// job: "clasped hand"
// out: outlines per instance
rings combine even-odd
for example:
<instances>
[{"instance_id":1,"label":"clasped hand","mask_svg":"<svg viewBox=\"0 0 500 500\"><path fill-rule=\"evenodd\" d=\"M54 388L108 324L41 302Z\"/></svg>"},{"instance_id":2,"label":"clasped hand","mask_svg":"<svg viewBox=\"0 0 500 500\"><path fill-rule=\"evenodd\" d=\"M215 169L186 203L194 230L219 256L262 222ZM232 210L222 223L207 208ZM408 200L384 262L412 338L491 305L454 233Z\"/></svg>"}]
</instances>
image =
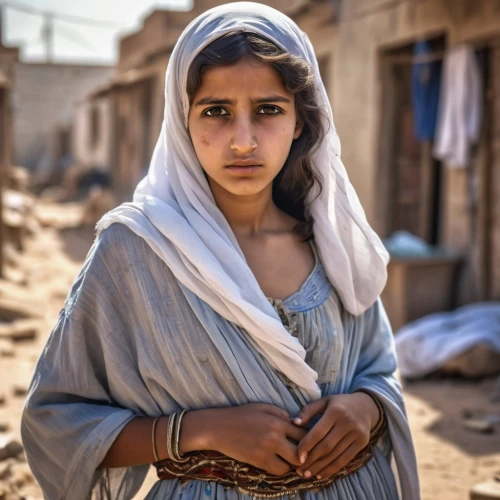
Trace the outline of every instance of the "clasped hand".
<instances>
[{"instance_id":1,"label":"clasped hand","mask_svg":"<svg viewBox=\"0 0 500 500\"><path fill-rule=\"evenodd\" d=\"M323 414L318 421L298 444L298 457L301 465L296 469L297 473L307 478L315 476L319 479L329 477L343 468L364 448L368 445L371 431L375 426L379 418L378 409L371 397L363 393L355 393L344 395L335 395L322 398L302 408L299 414L292 420L296 425L305 426L316 414Z\"/></svg>"},{"instance_id":2,"label":"clasped hand","mask_svg":"<svg viewBox=\"0 0 500 500\"><path fill-rule=\"evenodd\" d=\"M279 476L294 470L308 479L315 475L325 479L344 467L368 444L371 430L378 420L378 408L370 396L364 393L355 393L348 395L337 395L325 397L303 407L293 419L286 411L271 404L252 403L226 408L202 410L203 414L196 427L210 430L202 433L205 437L196 449L211 449ZM319 414L323 415L310 430L306 427L313 417Z\"/></svg>"}]
</instances>

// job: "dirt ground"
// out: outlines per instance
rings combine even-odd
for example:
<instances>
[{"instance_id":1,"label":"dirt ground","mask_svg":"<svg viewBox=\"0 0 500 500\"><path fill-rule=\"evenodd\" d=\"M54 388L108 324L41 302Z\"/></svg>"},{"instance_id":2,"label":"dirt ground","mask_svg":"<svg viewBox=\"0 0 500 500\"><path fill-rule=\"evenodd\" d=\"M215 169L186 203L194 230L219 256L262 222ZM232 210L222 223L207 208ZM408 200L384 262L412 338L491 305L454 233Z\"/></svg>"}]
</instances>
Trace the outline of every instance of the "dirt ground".
<instances>
[{"instance_id":1,"label":"dirt ground","mask_svg":"<svg viewBox=\"0 0 500 500\"><path fill-rule=\"evenodd\" d=\"M500 424L492 434L482 434L464 429L463 410L481 411L500 415L500 402L495 403L490 400L496 382L492 379L477 381L467 381L452 379L435 379L405 384L406 403L418 457L421 487L423 500L469 500L469 489L476 483L491 479L495 473L500 472ZM24 400L23 389L29 381L34 365L63 304L66 294L81 266L93 239L93 229L75 228L81 213L81 206L77 204L58 205L49 203L40 203L37 209L37 216L43 227L27 244L16 265L26 278L20 290L32 299L40 303L43 310L40 333L36 339L16 342L14 355L0 356L0 396L4 396L5 401L0 408L0 436L11 435L20 440L19 425ZM20 470L16 481L0 467L0 500L19 499L33 500L42 498L40 490L27 472L22 456L12 466ZM154 479L151 473L137 498L143 498Z\"/></svg>"}]
</instances>

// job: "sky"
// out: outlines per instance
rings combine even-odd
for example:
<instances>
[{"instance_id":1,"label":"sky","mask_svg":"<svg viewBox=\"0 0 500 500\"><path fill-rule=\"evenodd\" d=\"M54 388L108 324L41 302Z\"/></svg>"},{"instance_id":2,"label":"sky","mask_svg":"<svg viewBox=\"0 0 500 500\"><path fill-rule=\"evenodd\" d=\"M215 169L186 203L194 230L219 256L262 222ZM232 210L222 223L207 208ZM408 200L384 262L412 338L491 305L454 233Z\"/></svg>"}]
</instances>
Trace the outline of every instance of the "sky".
<instances>
[{"instance_id":1,"label":"sky","mask_svg":"<svg viewBox=\"0 0 500 500\"><path fill-rule=\"evenodd\" d=\"M21 50L21 60L29 62L45 61L46 53L42 40L43 16L18 11L8 5L18 5L33 9L93 19L112 23L117 25L109 27L85 25L56 19L54 23L55 30L54 45L54 63L75 62L85 64L115 64L118 54L118 39L123 35L137 30L141 25L142 19L155 8L166 8L178 10L190 9L190 0L87 0L83 1L53 0L0 0L0 5L3 12L3 44L9 46L19 46Z\"/></svg>"}]
</instances>

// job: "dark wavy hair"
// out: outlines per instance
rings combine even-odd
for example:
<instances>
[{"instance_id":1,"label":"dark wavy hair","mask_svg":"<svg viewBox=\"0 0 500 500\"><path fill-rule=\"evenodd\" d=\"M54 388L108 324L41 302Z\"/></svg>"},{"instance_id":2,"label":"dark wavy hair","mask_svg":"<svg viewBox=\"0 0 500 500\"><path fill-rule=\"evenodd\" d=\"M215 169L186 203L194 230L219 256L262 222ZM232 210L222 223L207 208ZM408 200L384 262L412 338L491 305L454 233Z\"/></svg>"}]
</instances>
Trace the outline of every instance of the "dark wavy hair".
<instances>
[{"instance_id":1,"label":"dark wavy hair","mask_svg":"<svg viewBox=\"0 0 500 500\"><path fill-rule=\"evenodd\" d=\"M312 153L324 137L324 133L321 108L316 104L314 75L312 66L306 61L281 49L264 37L254 33L242 32L227 33L206 47L195 57L188 71L187 88L190 104L201 85L204 72L210 67L232 65L245 56L252 56L271 65L281 75L286 90L295 96L295 103L297 118L304 123L302 134L293 142L285 164L273 182L273 200L276 206L299 221L294 230L305 241L313 239L313 220L306 199L310 191L316 186L318 196L322 188L321 182L313 170L311 158Z\"/></svg>"}]
</instances>

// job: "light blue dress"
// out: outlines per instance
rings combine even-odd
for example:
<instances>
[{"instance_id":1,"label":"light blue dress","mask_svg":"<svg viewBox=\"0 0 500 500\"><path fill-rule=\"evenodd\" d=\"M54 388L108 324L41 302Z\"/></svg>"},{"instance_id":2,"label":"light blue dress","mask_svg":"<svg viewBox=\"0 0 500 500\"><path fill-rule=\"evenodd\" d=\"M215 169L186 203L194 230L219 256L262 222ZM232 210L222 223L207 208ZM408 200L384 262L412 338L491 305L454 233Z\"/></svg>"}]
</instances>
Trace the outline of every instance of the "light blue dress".
<instances>
[{"instance_id":1,"label":"light blue dress","mask_svg":"<svg viewBox=\"0 0 500 500\"><path fill-rule=\"evenodd\" d=\"M176 410L238 405L250 402L274 403L293 414L306 402L295 386L258 354L243 330L222 318L175 279L170 271L143 240L123 225L115 224L104 231L91 250L84 266L73 286L36 368L22 419L22 435L29 463L47 498L79 500L89 498L123 500L132 498L142 484L149 465L94 472L121 429L136 415L158 416ZM410 491L412 500L418 498L418 491L411 491L416 475L415 458L399 385L394 376L396 364L392 334L380 300L362 316L355 317L345 311L316 254L315 268L299 291L284 301L269 299L291 335L295 335L306 350L306 361L318 374L322 395L349 393L363 387L376 392L385 407L389 429L376 449L374 458L362 469L316 493L306 492L295 495L304 499L353 500L395 500L399 497L389 458L394 453L403 492ZM192 500L202 499L235 500L246 496L211 482L167 480L157 482L147 496L148 500Z\"/></svg>"}]
</instances>

